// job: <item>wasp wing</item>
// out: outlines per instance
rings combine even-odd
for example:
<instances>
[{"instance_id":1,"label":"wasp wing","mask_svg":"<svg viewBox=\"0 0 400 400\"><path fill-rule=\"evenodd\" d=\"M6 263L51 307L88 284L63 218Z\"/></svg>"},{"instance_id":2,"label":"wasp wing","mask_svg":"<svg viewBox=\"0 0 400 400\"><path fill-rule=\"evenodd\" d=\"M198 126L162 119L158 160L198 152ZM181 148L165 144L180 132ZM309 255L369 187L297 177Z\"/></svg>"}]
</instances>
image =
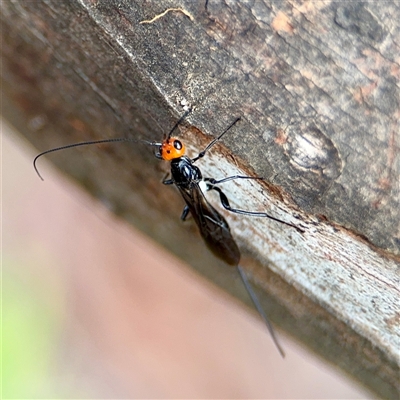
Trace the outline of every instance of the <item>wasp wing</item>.
<instances>
[{"instance_id":1,"label":"wasp wing","mask_svg":"<svg viewBox=\"0 0 400 400\"><path fill-rule=\"evenodd\" d=\"M231 265L238 265L240 258L240 253L237 245L230 231L229 225L224 218L207 200L197 182L192 182L189 187L185 188L177 186L189 209L191 214L195 221L200 231L202 237L209 248L215 255Z\"/></svg>"}]
</instances>

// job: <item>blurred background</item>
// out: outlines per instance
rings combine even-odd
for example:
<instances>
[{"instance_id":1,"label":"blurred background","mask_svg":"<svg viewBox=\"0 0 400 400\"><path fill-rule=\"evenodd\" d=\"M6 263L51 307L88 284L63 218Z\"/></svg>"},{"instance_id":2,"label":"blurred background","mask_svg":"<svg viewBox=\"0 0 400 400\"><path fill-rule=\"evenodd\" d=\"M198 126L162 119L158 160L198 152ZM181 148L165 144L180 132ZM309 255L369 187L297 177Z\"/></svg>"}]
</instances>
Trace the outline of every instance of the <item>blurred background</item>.
<instances>
[{"instance_id":1,"label":"blurred background","mask_svg":"<svg viewBox=\"0 0 400 400\"><path fill-rule=\"evenodd\" d=\"M281 358L266 329L256 313L251 314L238 302L195 273L187 266L146 237L109 213L106 207L94 201L42 159L39 167L46 181L41 181L33 170L32 161L37 152L14 134L6 122L2 121L2 332L3 398L192 398L359 399L374 398L369 393L278 331L279 336L286 353L286 359Z\"/></svg>"}]
</instances>

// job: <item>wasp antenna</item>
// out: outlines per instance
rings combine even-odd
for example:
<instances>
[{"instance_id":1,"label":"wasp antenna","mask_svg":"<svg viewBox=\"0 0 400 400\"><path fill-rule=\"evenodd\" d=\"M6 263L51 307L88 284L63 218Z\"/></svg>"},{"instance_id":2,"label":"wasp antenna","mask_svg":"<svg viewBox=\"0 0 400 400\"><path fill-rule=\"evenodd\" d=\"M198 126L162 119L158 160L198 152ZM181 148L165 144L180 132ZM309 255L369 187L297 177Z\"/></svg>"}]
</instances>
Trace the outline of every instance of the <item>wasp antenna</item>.
<instances>
[{"instance_id":1,"label":"wasp antenna","mask_svg":"<svg viewBox=\"0 0 400 400\"><path fill-rule=\"evenodd\" d=\"M276 337L274 329L266 314L259 301L248 280L247 276L245 272L239 264L237 267L241 278L246 289L252 301L260 315L264 321L271 336L273 341L279 352L284 359L285 353L280 344L277 337Z\"/></svg>"},{"instance_id":2,"label":"wasp antenna","mask_svg":"<svg viewBox=\"0 0 400 400\"><path fill-rule=\"evenodd\" d=\"M238 117L231 123L225 131L224 131L216 138L211 141L204 150L199 153L198 156L191 160L194 162L203 157L210 148L214 146L214 144L222 138L237 122L241 120L241 117Z\"/></svg>"},{"instance_id":3,"label":"wasp antenna","mask_svg":"<svg viewBox=\"0 0 400 400\"><path fill-rule=\"evenodd\" d=\"M160 143L150 142L143 140L138 139L122 138L112 138L110 139L105 139L93 141L87 141L68 145L62 146L45 151L39 154L34 158L33 163L34 168L37 174L42 181L44 180L39 171L36 164L38 159L43 156L50 153L59 151L76 147L91 145L97 144L117 142L136 142L140 141L145 143L149 145L155 146L160 145Z\"/></svg>"},{"instance_id":4,"label":"wasp antenna","mask_svg":"<svg viewBox=\"0 0 400 400\"><path fill-rule=\"evenodd\" d=\"M170 139L170 138L172 134L175 130L190 113L191 113L192 109L193 108L189 108L176 123L167 136L166 139Z\"/></svg>"}]
</instances>

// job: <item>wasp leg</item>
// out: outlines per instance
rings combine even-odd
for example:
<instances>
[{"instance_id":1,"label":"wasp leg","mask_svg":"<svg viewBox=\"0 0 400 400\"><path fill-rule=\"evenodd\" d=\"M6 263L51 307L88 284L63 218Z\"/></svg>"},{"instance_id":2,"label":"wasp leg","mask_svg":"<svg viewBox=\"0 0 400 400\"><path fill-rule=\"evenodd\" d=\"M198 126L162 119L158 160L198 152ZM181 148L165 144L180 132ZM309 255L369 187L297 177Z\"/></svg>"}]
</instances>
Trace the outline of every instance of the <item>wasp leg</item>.
<instances>
[{"instance_id":1,"label":"wasp leg","mask_svg":"<svg viewBox=\"0 0 400 400\"><path fill-rule=\"evenodd\" d=\"M235 175L233 176L227 177L220 180L216 180L213 178L204 178L205 181L209 182L213 185L215 185L229 181L237 179L249 179L260 180L264 180L264 178L262 177L253 177L247 176Z\"/></svg>"},{"instance_id":2,"label":"wasp leg","mask_svg":"<svg viewBox=\"0 0 400 400\"><path fill-rule=\"evenodd\" d=\"M265 217L278 222L282 223L286 225L294 228L301 233L304 233L304 231L296 226L289 223L281 220L263 212L256 212L248 211L232 208L227 197L224 193L220 188L215 186L211 183L207 185L207 190L216 190L219 194L221 203L224 208L231 212L243 215L246 215L258 217Z\"/></svg>"},{"instance_id":3,"label":"wasp leg","mask_svg":"<svg viewBox=\"0 0 400 400\"><path fill-rule=\"evenodd\" d=\"M172 179L166 179L169 175L169 171L164 177L162 181L163 184L166 185L171 185L175 183L176 182Z\"/></svg>"},{"instance_id":4,"label":"wasp leg","mask_svg":"<svg viewBox=\"0 0 400 400\"><path fill-rule=\"evenodd\" d=\"M270 333L271 337L282 357L285 357L285 354L276 336L272 325L267 316L258 299L247 278L245 271L238 265L238 269L240 276L247 291L253 303L266 325L268 330Z\"/></svg>"},{"instance_id":5,"label":"wasp leg","mask_svg":"<svg viewBox=\"0 0 400 400\"><path fill-rule=\"evenodd\" d=\"M183 210L180 218L181 218L182 221L185 221L189 213L189 211L190 211L188 206L186 205Z\"/></svg>"}]
</instances>

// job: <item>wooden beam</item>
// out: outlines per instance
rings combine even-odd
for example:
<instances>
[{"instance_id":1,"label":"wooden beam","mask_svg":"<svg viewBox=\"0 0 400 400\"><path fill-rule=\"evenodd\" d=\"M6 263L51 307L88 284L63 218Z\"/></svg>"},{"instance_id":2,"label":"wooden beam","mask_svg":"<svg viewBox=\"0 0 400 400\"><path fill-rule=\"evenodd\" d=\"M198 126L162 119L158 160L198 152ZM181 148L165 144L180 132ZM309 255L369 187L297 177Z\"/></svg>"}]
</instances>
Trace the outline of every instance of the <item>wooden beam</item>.
<instances>
[{"instance_id":1,"label":"wooden beam","mask_svg":"<svg viewBox=\"0 0 400 400\"><path fill-rule=\"evenodd\" d=\"M400 14L398 2L388 1L383 9L378 3L276 2L256 1L252 6L239 2L180 2L180 10L169 10L165 1L138 2L123 0L102 2L85 0L1 2L3 114L40 150L80 141L119 137L135 137L158 140L170 129L189 104L195 109L179 130L193 155L239 115L243 119L199 165L206 176L218 178L233 174L266 176L266 182L246 181L227 184L223 187L235 207L269 212L304 229L304 234L266 219L226 215L243 254L242 263L258 289L258 293L272 320L332 363L338 365L383 398L396 398L399 393L399 300L400 210L399 113L399 52L394 39ZM243 289L234 285L231 271L219 272L221 262L207 252L194 226L178 221L183 201L169 188L161 187L163 169L146 146L120 144L64 152L50 158L97 197L106 199L118 215L132 222L225 289L248 301Z\"/></svg>"}]
</instances>

